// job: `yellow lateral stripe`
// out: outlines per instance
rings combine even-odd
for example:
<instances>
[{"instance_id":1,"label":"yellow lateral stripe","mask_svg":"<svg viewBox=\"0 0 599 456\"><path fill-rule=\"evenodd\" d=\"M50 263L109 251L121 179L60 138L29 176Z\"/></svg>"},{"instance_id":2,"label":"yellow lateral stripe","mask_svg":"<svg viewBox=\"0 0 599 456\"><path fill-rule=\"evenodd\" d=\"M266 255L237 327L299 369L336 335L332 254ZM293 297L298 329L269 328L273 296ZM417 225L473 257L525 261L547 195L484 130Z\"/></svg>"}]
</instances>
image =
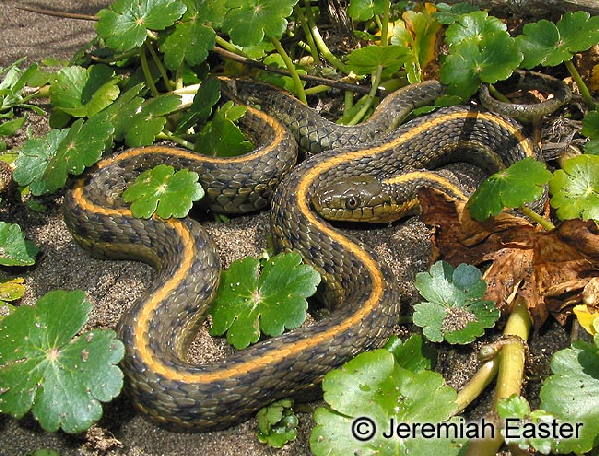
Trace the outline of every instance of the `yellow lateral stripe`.
<instances>
[{"instance_id":1,"label":"yellow lateral stripe","mask_svg":"<svg viewBox=\"0 0 599 456\"><path fill-rule=\"evenodd\" d=\"M212 373L190 373L182 372L165 365L152 351L149 344L148 333L149 324L155 309L170 293L176 290L194 260L195 250L192 237L184 224L178 221L167 220L183 239L184 249L182 261L174 275L143 307L134 330L134 346L140 355L141 361L158 374L175 381L204 383L221 380L258 369L272 363L277 363L289 356L306 350L332 339L340 333L357 325L373 311L379 303L385 291L385 284L383 274L376 261L366 252L343 235L319 221L308 206L307 199L308 190L316 178L324 172L342 163L369 155L377 154L411 139L432 127L456 118L478 116L499 124L516 138L527 156L535 156L534 148L530 142L517 128L500 118L490 114L477 112L455 112L436 117L427 122L404 132L392 141L373 148L341 153L318 164L301 179L295 196L298 207L311 223L324 233L337 241L363 263L370 274L372 282L372 291L363 306L355 313L327 331L295 343L291 346L232 367L226 366L222 369ZM122 215L130 215L129 210L105 209L83 198L82 187L73 189L73 197L83 208L108 215L113 212ZM101 162L100 168L115 160L156 151L163 152L158 146L130 150ZM274 128L278 135L271 145L255 154L245 155L232 160L242 162L270 151L282 137L283 131L278 124ZM218 162L222 160L177 150L178 155L195 160L199 158L208 161ZM227 163L233 159L227 158Z\"/></svg>"},{"instance_id":2,"label":"yellow lateral stripe","mask_svg":"<svg viewBox=\"0 0 599 456\"><path fill-rule=\"evenodd\" d=\"M435 182L441 186L449 189L460 198L467 199L467 198L462 189L452 183L449 179L434 173L423 171L414 171L408 173L396 176L383 180L383 183L394 185L405 183L414 180L422 179Z\"/></svg>"},{"instance_id":3,"label":"yellow lateral stripe","mask_svg":"<svg viewBox=\"0 0 599 456\"><path fill-rule=\"evenodd\" d=\"M118 160L125 160L137 156L156 153L167 153L170 155L196 161L218 165L220 164L244 162L255 159L268 154L280 144L288 133L284 126L273 118L258 110L248 106L248 110L255 116L259 117L272 128L275 134L274 138L266 147L260 148L246 154L234 157L213 157L196 152L173 148L168 146L148 146L135 148L126 150L116 155L110 156L98 162L97 167L100 169Z\"/></svg>"}]
</instances>

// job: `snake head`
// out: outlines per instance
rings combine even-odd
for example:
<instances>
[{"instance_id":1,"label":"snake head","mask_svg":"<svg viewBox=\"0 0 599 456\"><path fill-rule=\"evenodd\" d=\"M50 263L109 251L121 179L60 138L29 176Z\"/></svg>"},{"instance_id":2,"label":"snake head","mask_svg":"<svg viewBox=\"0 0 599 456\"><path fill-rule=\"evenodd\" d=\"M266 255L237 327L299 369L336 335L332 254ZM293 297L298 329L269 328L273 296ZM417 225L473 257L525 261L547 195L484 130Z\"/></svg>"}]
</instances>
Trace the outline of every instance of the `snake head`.
<instances>
[{"instance_id":1,"label":"snake head","mask_svg":"<svg viewBox=\"0 0 599 456\"><path fill-rule=\"evenodd\" d=\"M312 198L312 205L321 216L327 220L332 221L366 222L371 223L387 223L398 219L393 210L393 199L383 183L371 176L355 176L336 180L320 188Z\"/></svg>"}]
</instances>

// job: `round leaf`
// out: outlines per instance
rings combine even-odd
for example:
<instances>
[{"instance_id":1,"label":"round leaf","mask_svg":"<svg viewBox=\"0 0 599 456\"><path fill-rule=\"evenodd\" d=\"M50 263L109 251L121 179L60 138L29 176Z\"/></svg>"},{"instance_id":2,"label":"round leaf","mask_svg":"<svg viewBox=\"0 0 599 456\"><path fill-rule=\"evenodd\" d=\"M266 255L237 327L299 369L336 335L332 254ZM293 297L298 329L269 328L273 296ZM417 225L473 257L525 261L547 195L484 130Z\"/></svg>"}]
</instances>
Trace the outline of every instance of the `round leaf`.
<instances>
[{"instance_id":1,"label":"round leaf","mask_svg":"<svg viewBox=\"0 0 599 456\"><path fill-rule=\"evenodd\" d=\"M562 221L577 218L599 220L599 156L595 155L584 154L569 159L564 164L562 169L556 170L549 184L550 191L552 195L551 204L556 210L557 215Z\"/></svg>"},{"instance_id":2,"label":"round leaf","mask_svg":"<svg viewBox=\"0 0 599 456\"><path fill-rule=\"evenodd\" d=\"M476 220L481 221L498 214L506 208L518 208L529 202L539 199L543 195L544 185L548 182L552 175L546 168L544 164L532 158L526 158L495 174L486 179L469 200L470 214Z\"/></svg>"}]
</instances>

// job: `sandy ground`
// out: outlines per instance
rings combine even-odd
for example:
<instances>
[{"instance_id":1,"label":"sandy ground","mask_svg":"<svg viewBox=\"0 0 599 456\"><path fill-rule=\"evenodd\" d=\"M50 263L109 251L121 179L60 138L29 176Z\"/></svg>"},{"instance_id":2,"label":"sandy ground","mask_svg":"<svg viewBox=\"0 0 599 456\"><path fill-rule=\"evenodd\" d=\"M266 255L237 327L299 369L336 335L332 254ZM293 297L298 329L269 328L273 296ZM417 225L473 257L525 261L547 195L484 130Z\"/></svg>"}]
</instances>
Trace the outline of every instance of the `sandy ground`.
<instances>
[{"instance_id":1,"label":"sandy ground","mask_svg":"<svg viewBox=\"0 0 599 456\"><path fill-rule=\"evenodd\" d=\"M256 436L257 425L254 419L223 432L200 434L176 434L167 432L147 422L134 411L126 398L122 397L105 406L105 415L99 425L86 435L46 434L31 417L18 422L0 415L0 455L20 455L42 448L58 450L61 455L164 455L201 454L205 456L246 455L311 455L308 443L312 422L310 413L299 413L300 425L297 440L281 449L276 450L260 444ZM138 262L93 260L74 243L63 222L60 212L61 196L45 199L49 211L41 214L27 210L19 203L0 210L0 220L19 223L26 234L41 250L36 266L18 272L25 277L28 290L23 303L32 303L40 296L54 289L83 289L95 307L89 325L113 328L122 310L137 298L154 276L152 269ZM13 6L26 3L0 1L0 65L5 66L16 59L24 56L31 62L49 57L68 58L94 35L92 22L50 17L16 10ZM429 231L416 217L407 222L371 231L359 230L352 233L370 244L389 262L403 286L406 310L416 295L410 283L416 272L426 269L430 252ZM266 238L269 228L268 215L263 213L234 219L228 224L205 223L216 241L225 266L236 258L258 253L266 247ZM441 353L439 369L453 386L460 387L477 368L473 347L462 347ZM59 10L92 14L111 2L105 0L86 1L53 0L44 2L32 2L27 5ZM562 331L543 332L531 345L540 347L533 355L540 366L546 366L551 352L549 345L563 346L565 341ZM196 356L206 358L217 356L223 345L200 334L193 347ZM486 400L482 399L478 409L485 410ZM10 272L0 269L0 279ZM408 329L398 327L398 332L406 333ZM313 410L322 403L309 404Z\"/></svg>"}]
</instances>

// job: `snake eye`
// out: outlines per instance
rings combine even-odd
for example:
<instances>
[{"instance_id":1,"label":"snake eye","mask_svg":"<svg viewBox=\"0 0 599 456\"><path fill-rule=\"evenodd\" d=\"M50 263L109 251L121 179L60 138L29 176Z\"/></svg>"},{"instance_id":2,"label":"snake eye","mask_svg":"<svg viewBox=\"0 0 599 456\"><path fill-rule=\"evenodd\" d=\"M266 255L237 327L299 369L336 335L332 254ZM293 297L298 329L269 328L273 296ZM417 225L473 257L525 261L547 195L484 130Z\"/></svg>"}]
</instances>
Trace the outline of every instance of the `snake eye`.
<instances>
[{"instance_id":1,"label":"snake eye","mask_svg":"<svg viewBox=\"0 0 599 456\"><path fill-rule=\"evenodd\" d=\"M359 205L359 199L355 197L348 197L346 201L346 208L350 210L355 210Z\"/></svg>"}]
</instances>

